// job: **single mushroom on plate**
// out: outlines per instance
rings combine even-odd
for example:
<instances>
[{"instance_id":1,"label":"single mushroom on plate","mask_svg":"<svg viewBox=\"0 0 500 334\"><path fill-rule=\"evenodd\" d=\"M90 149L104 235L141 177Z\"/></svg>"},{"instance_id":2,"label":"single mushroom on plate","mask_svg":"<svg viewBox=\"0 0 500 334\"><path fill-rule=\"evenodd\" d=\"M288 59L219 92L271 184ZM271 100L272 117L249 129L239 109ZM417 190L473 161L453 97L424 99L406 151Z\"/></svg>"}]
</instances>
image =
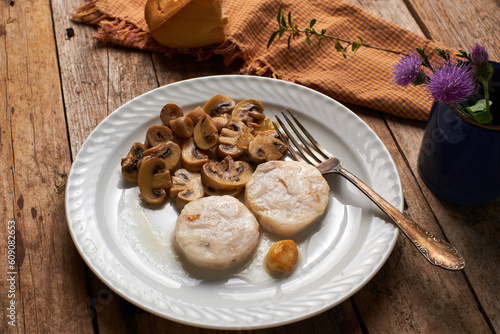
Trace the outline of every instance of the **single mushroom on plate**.
<instances>
[{"instance_id":1,"label":"single mushroom on plate","mask_svg":"<svg viewBox=\"0 0 500 334\"><path fill-rule=\"evenodd\" d=\"M194 126L193 122L191 118L182 116L170 121L170 126L173 132L178 136L183 139L188 138L192 136L194 131Z\"/></svg>"},{"instance_id":2,"label":"single mushroom on plate","mask_svg":"<svg viewBox=\"0 0 500 334\"><path fill-rule=\"evenodd\" d=\"M145 161L152 158L160 158L165 161L166 169L171 170L175 169L178 165L181 159L181 150L180 146L175 143L171 141L162 142L148 149L143 152L143 158L139 161L138 166L139 170Z\"/></svg>"},{"instance_id":3,"label":"single mushroom on plate","mask_svg":"<svg viewBox=\"0 0 500 334\"><path fill-rule=\"evenodd\" d=\"M183 141L181 148L182 150L181 159L181 163L182 167L188 170L193 172L200 171L204 164L210 161L209 153L199 149L195 144L194 140L192 137Z\"/></svg>"},{"instance_id":4,"label":"single mushroom on plate","mask_svg":"<svg viewBox=\"0 0 500 334\"><path fill-rule=\"evenodd\" d=\"M250 142L248 150L248 156L250 157L251 161L257 164L262 163L268 161L276 160L280 159L287 150L287 145L280 140L276 138L277 134L275 130L269 130L258 135Z\"/></svg>"},{"instance_id":5,"label":"single mushroom on plate","mask_svg":"<svg viewBox=\"0 0 500 334\"><path fill-rule=\"evenodd\" d=\"M200 107L197 107L192 111L187 114L186 117L188 117L192 120L194 125L195 125L203 118L208 114Z\"/></svg>"},{"instance_id":6,"label":"single mushroom on plate","mask_svg":"<svg viewBox=\"0 0 500 334\"><path fill-rule=\"evenodd\" d=\"M201 118L195 126L193 136L195 144L201 149L208 150L216 146L218 141L219 136L218 131L216 127L212 121L210 116L206 115Z\"/></svg>"},{"instance_id":7,"label":"single mushroom on plate","mask_svg":"<svg viewBox=\"0 0 500 334\"><path fill-rule=\"evenodd\" d=\"M234 161L230 156L228 156L219 162L209 162L204 164L201 171L203 183L212 188L222 190L229 190L242 187L250 180L253 170L249 163L242 161Z\"/></svg>"},{"instance_id":8,"label":"single mushroom on plate","mask_svg":"<svg viewBox=\"0 0 500 334\"><path fill-rule=\"evenodd\" d=\"M182 109L177 105L172 103L167 103L162 109L160 113L160 118L164 125L169 126L171 121L178 118L183 116L184 114Z\"/></svg>"},{"instance_id":9,"label":"single mushroom on plate","mask_svg":"<svg viewBox=\"0 0 500 334\"><path fill-rule=\"evenodd\" d=\"M162 142L171 141L177 142L178 140L174 135L169 127L160 125L154 125L149 127L146 134L146 143L148 147L152 147Z\"/></svg>"},{"instance_id":10,"label":"single mushroom on plate","mask_svg":"<svg viewBox=\"0 0 500 334\"><path fill-rule=\"evenodd\" d=\"M139 142L133 144L126 157L121 160L121 168L122 174L126 180L133 182L137 182L138 172L139 166L138 168L138 163L143 157L143 152L147 149L146 145Z\"/></svg>"},{"instance_id":11,"label":"single mushroom on plate","mask_svg":"<svg viewBox=\"0 0 500 334\"><path fill-rule=\"evenodd\" d=\"M167 191L172 185L170 174L170 171L166 168L166 164L164 160L155 157L144 162L138 172L138 184L143 200L150 204L163 204L167 199Z\"/></svg>"},{"instance_id":12,"label":"single mushroom on plate","mask_svg":"<svg viewBox=\"0 0 500 334\"><path fill-rule=\"evenodd\" d=\"M234 100L227 96L223 94L217 94L207 101L203 108L204 110L209 116L214 117L220 116L220 115L232 112L236 104Z\"/></svg>"},{"instance_id":13,"label":"single mushroom on plate","mask_svg":"<svg viewBox=\"0 0 500 334\"><path fill-rule=\"evenodd\" d=\"M170 190L170 197L175 199L177 207L181 210L188 203L198 199L204 197L204 187L202 182L200 173L196 172L191 172L185 169L178 169L172 177L172 186Z\"/></svg>"}]
</instances>

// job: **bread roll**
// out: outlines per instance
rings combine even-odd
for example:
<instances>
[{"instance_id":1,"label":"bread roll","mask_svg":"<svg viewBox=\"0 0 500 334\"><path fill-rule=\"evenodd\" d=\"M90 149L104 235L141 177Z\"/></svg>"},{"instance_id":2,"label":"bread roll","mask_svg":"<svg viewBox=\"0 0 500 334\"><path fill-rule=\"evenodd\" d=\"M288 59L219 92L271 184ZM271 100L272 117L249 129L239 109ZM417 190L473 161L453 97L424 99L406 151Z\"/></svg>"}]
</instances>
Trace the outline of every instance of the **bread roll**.
<instances>
[{"instance_id":1,"label":"bread roll","mask_svg":"<svg viewBox=\"0 0 500 334\"><path fill-rule=\"evenodd\" d=\"M152 36L158 43L171 48L191 48L205 46L222 43L225 39L224 29L228 22L228 18L224 15L223 0L148 0L145 9L145 18Z\"/></svg>"}]
</instances>

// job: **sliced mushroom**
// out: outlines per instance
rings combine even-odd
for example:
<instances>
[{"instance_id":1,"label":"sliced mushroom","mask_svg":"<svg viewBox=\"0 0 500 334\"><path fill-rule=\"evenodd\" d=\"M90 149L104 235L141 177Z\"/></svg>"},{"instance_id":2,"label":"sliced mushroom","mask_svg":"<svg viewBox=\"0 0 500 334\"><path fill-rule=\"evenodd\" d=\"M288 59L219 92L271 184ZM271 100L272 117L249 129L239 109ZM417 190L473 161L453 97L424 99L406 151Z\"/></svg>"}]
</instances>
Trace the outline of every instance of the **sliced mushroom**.
<instances>
[{"instance_id":1,"label":"sliced mushroom","mask_svg":"<svg viewBox=\"0 0 500 334\"><path fill-rule=\"evenodd\" d=\"M178 118L183 116L184 115L183 111L178 105L171 103L165 105L162 109L160 113L160 118L163 123L168 126L170 125L170 121L171 121Z\"/></svg>"},{"instance_id":2,"label":"sliced mushroom","mask_svg":"<svg viewBox=\"0 0 500 334\"><path fill-rule=\"evenodd\" d=\"M216 117L212 117L212 120L218 131L220 133L221 130L228 124L229 120L229 118L222 116L218 116Z\"/></svg>"},{"instance_id":3,"label":"sliced mushroom","mask_svg":"<svg viewBox=\"0 0 500 334\"><path fill-rule=\"evenodd\" d=\"M252 132L254 128L258 127L258 123L262 121L265 117L264 113L264 108L262 104L259 100L253 99L247 99L238 103L234 108L232 114L231 119L237 121L241 121L249 127Z\"/></svg>"},{"instance_id":4,"label":"sliced mushroom","mask_svg":"<svg viewBox=\"0 0 500 334\"><path fill-rule=\"evenodd\" d=\"M235 197L237 197L241 192L244 188L245 187L234 188L236 189L225 190L215 189L211 187L205 185L204 187L204 191L206 196L220 196L229 195Z\"/></svg>"},{"instance_id":5,"label":"sliced mushroom","mask_svg":"<svg viewBox=\"0 0 500 334\"><path fill-rule=\"evenodd\" d=\"M248 150L248 154L252 162L257 163L262 163L268 161L276 160L280 159L287 150L287 145L280 140L275 137L276 132L271 130L258 135L254 139L250 144Z\"/></svg>"},{"instance_id":6,"label":"sliced mushroom","mask_svg":"<svg viewBox=\"0 0 500 334\"><path fill-rule=\"evenodd\" d=\"M224 158L225 156L230 155L234 159L236 159L242 155L248 148L250 143L254 137L251 133L249 128L241 122L230 121L227 126L228 127L222 129L219 138L219 145L217 149L217 153L220 158Z\"/></svg>"},{"instance_id":7,"label":"sliced mushroom","mask_svg":"<svg viewBox=\"0 0 500 334\"><path fill-rule=\"evenodd\" d=\"M121 160L121 168L122 174L126 180L133 182L137 182L138 172L138 162L143 158L143 152L148 148L144 144L137 142L133 144L126 157Z\"/></svg>"},{"instance_id":8,"label":"sliced mushroom","mask_svg":"<svg viewBox=\"0 0 500 334\"><path fill-rule=\"evenodd\" d=\"M215 189L224 190L229 190L242 187L248 182L253 172L251 165L246 162L240 161L234 161L229 155L220 162L209 162L203 165L201 172L202 174L202 180L204 184Z\"/></svg>"},{"instance_id":9,"label":"sliced mushroom","mask_svg":"<svg viewBox=\"0 0 500 334\"><path fill-rule=\"evenodd\" d=\"M160 143L144 151L142 160L139 161L138 166L139 170L140 170L145 161L152 158L159 158L165 161L166 165L165 168L171 171L177 167L181 159L181 150L180 146L175 143L171 141Z\"/></svg>"},{"instance_id":10,"label":"sliced mushroom","mask_svg":"<svg viewBox=\"0 0 500 334\"><path fill-rule=\"evenodd\" d=\"M200 198L204 197L204 189L200 173L196 172L191 172L185 169L178 169L172 177L172 187L170 190L170 197L175 199L177 207L182 210L183 207L188 203Z\"/></svg>"},{"instance_id":11,"label":"sliced mushroom","mask_svg":"<svg viewBox=\"0 0 500 334\"><path fill-rule=\"evenodd\" d=\"M256 135L268 131L275 131L275 130L273 123L275 123L267 116L265 116L263 120L258 120L256 123L252 124L253 130L252 134Z\"/></svg>"},{"instance_id":12,"label":"sliced mushroom","mask_svg":"<svg viewBox=\"0 0 500 334\"><path fill-rule=\"evenodd\" d=\"M164 203L167 199L167 191L172 185L169 171L166 167L165 161L159 158L151 158L144 162L138 172L138 185L143 199L150 204L159 204Z\"/></svg>"},{"instance_id":13,"label":"sliced mushroom","mask_svg":"<svg viewBox=\"0 0 500 334\"><path fill-rule=\"evenodd\" d=\"M177 141L177 140L169 127L165 126L158 125L154 125L149 128L146 135L146 143L148 147L152 147L162 142L171 141Z\"/></svg>"},{"instance_id":14,"label":"sliced mushroom","mask_svg":"<svg viewBox=\"0 0 500 334\"><path fill-rule=\"evenodd\" d=\"M188 170L193 172L200 171L205 163L209 162L210 158L207 152L202 151L196 146L192 137L183 141L182 146L182 150L181 163L182 167Z\"/></svg>"},{"instance_id":15,"label":"sliced mushroom","mask_svg":"<svg viewBox=\"0 0 500 334\"><path fill-rule=\"evenodd\" d=\"M204 150L208 150L216 146L219 138L218 132L216 127L212 121L210 116L206 115L203 118L199 120L195 126L193 136L195 143L199 148Z\"/></svg>"},{"instance_id":16,"label":"sliced mushroom","mask_svg":"<svg viewBox=\"0 0 500 334\"><path fill-rule=\"evenodd\" d=\"M170 126L173 132L178 136L183 139L191 137L193 135L194 127L193 122L191 118L182 116L183 117L180 117L170 121Z\"/></svg>"},{"instance_id":17,"label":"sliced mushroom","mask_svg":"<svg viewBox=\"0 0 500 334\"><path fill-rule=\"evenodd\" d=\"M208 101L207 101L203 108L204 110L209 116L214 117L220 116L221 114L230 113L232 112L236 104L234 100L227 96L222 94L218 94L214 96Z\"/></svg>"},{"instance_id":18,"label":"sliced mushroom","mask_svg":"<svg viewBox=\"0 0 500 334\"><path fill-rule=\"evenodd\" d=\"M195 125L203 118L207 115L204 110L200 107L198 107L186 115L188 117L192 120L194 125Z\"/></svg>"}]
</instances>

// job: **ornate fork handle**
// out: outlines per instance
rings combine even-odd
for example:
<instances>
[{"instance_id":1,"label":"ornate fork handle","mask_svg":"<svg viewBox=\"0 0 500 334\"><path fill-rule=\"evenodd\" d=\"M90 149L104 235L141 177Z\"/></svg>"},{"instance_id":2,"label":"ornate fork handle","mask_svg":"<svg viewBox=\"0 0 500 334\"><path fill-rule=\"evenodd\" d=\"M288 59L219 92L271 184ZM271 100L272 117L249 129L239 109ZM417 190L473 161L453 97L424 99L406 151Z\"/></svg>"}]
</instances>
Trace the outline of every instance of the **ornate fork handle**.
<instances>
[{"instance_id":1,"label":"ornate fork handle","mask_svg":"<svg viewBox=\"0 0 500 334\"><path fill-rule=\"evenodd\" d=\"M463 258L455 247L435 236L421 227L408 216L400 211L378 194L361 180L343 167L341 161L336 158L330 158L317 166L322 174L332 173L336 173L341 175L352 183L366 195L382 210L392 219L420 252L431 264L450 270L462 270L465 266L465 262Z\"/></svg>"}]
</instances>

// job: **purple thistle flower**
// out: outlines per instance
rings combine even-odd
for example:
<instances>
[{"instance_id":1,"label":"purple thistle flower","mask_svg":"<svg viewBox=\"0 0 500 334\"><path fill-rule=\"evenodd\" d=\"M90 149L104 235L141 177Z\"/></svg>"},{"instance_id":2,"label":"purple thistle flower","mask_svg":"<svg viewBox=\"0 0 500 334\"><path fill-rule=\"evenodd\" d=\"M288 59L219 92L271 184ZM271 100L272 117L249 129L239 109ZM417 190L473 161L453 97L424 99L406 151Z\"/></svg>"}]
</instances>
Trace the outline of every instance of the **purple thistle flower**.
<instances>
[{"instance_id":1,"label":"purple thistle flower","mask_svg":"<svg viewBox=\"0 0 500 334\"><path fill-rule=\"evenodd\" d=\"M475 67L481 67L487 64L489 56L485 48L477 43L475 43L473 47L471 52L471 56L472 62Z\"/></svg>"},{"instance_id":2,"label":"purple thistle flower","mask_svg":"<svg viewBox=\"0 0 500 334\"><path fill-rule=\"evenodd\" d=\"M403 86L407 86L413 83L418 84L423 73L421 68L422 62L419 55L414 53L402 57L398 64L394 66L393 78L397 84Z\"/></svg>"},{"instance_id":3,"label":"purple thistle flower","mask_svg":"<svg viewBox=\"0 0 500 334\"><path fill-rule=\"evenodd\" d=\"M477 84L473 74L473 69L466 63L457 64L453 63L447 63L443 66L436 69L434 74L429 80L428 87L434 99L441 102L451 105L461 103L470 96L476 93L476 88Z\"/></svg>"}]
</instances>

